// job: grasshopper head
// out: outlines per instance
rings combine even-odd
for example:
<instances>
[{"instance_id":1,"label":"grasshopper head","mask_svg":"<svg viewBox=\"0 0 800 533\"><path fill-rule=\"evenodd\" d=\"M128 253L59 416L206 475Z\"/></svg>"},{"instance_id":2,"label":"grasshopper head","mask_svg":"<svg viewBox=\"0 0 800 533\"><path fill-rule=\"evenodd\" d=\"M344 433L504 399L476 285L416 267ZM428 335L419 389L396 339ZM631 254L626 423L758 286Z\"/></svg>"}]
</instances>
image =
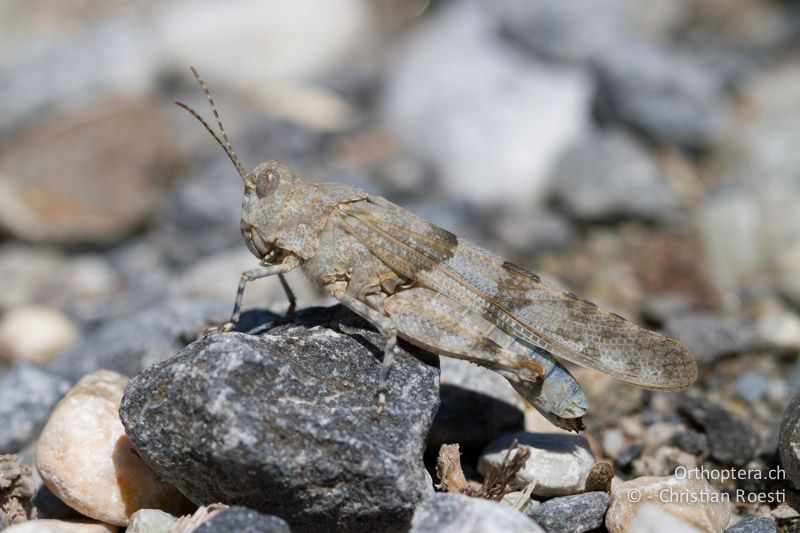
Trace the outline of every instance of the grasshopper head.
<instances>
[{"instance_id":1,"label":"grasshopper head","mask_svg":"<svg viewBox=\"0 0 800 533\"><path fill-rule=\"evenodd\" d=\"M280 222L281 209L291 188L300 181L288 167L276 161L270 161L259 165L245 178L245 193L242 210L241 230L249 250L257 257L268 263L279 262L287 252L275 246L276 236Z\"/></svg>"},{"instance_id":2,"label":"grasshopper head","mask_svg":"<svg viewBox=\"0 0 800 533\"><path fill-rule=\"evenodd\" d=\"M177 101L175 103L190 113L200 122L226 153L242 179L245 189L241 225L241 230L250 251L264 263L271 264L282 261L291 251L280 248L275 244L281 209L289 189L299 181L287 167L275 161L269 161L258 166L251 172L247 171L236 154L227 136L218 111L206 84L195 68L191 67L192 72L206 96L219 128L219 136L212 128L196 111L184 103Z\"/></svg>"}]
</instances>

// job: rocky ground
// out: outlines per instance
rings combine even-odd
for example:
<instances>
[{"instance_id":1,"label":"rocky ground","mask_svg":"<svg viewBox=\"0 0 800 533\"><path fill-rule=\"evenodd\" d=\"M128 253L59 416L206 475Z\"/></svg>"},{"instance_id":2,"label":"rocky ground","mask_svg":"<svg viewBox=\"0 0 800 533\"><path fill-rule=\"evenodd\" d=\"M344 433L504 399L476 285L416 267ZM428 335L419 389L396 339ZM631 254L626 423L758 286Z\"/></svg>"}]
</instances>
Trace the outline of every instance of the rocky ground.
<instances>
[{"instance_id":1,"label":"rocky ground","mask_svg":"<svg viewBox=\"0 0 800 533\"><path fill-rule=\"evenodd\" d=\"M451 0L403 2L352 0L109 3L92 0L75 4L6 3L0 7L0 298L0 526L10 532L91 531L440 531L763 532L800 530L800 9L794 3L775 0ZM257 265L238 233L242 182L207 132L170 101L181 98L207 115L205 100L187 69L192 63L207 77L238 154L247 165L278 158L310 181L339 181L379 194L601 305L688 344L701 370L697 383L683 394L645 391L588 370L570 367L591 402L584 433L559 432L522 400L501 376L467 363L435 356L403 344L390 378L386 412L377 424L371 420L383 339L367 324L320 294L297 271L287 276L298 297L298 313L284 317L288 303L276 279L249 285L244 316L235 332L202 336L206 327L227 321L241 271Z\"/></svg>"}]
</instances>

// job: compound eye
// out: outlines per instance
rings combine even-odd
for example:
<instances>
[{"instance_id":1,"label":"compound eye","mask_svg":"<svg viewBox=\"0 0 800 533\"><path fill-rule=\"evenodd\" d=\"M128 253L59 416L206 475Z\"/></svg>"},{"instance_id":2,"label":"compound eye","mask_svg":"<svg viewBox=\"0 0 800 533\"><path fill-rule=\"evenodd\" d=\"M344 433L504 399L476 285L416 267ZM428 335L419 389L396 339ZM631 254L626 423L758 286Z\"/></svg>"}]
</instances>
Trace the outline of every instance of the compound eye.
<instances>
[{"instance_id":1,"label":"compound eye","mask_svg":"<svg viewBox=\"0 0 800 533\"><path fill-rule=\"evenodd\" d=\"M256 181L256 193L259 198L263 198L273 193L278 187L280 183L280 175L275 169L264 169L257 174Z\"/></svg>"}]
</instances>

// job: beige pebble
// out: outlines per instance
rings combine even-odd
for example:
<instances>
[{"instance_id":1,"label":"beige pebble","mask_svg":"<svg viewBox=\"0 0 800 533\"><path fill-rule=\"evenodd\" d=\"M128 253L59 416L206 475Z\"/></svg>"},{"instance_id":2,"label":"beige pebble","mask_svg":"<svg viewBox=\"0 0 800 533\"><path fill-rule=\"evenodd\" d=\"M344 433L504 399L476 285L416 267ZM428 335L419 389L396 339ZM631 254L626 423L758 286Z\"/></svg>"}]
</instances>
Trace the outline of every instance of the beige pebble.
<instances>
[{"instance_id":1,"label":"beige pebble","mask_svg":"<svg viewBox=\"0 0 800 533\"><path fill-rule=\"evenodd\" d=\"M115 533L119 530L116 526L91 520L69 520L41 519L20 523L3 530L3 533Z\"/></svg>"},{"instance_id":2,"label":"beige pebble","mask_svg":"<svg viewBox=\"0 0 800 533\"><path fill-rule=\"evenodd\" d=\"M665 477L641 477L622 483L614 484L611 493L612 499L604 521L610 533L620 533L628 531L635 516L640 512L642 507L649 504L670 515L682 523L704 532L722 532L730 519L729 503L724 495L708 484L706 480L698 477L690 477L686 479L680 479L674 476Z\"/></svg>"},{"instance_id":3,"label":"beige pebble","mask_svg":"<svg viewBox=\"0 0 800 533\"><path fill-rule=\"evenodd\" d=\"M9 310L0 321L0 357L7 362L28 362L38 364L47 363L64 350L76 344L80 337L80 331L73 321L62 313L56 310L44 307L25 306Z\"/></svg>"},{"instance_id":4,"label":"beige pebble","mask_svg":"<svg viewBox=\"0 0 800 533\"><path fill-rule=\"evenodd\" d=\"M101 370L82 378L55 408L38 441L36 452L36 463L42 478L50 490L64 502L84 515L109 523L122 526L127 525L132 514L141 508L160 509L175 515L179 515L193 508L177 490L161 481L138 456L124 431L118 412L127 378L114 372Z\"/></svg>"}]
</instances>

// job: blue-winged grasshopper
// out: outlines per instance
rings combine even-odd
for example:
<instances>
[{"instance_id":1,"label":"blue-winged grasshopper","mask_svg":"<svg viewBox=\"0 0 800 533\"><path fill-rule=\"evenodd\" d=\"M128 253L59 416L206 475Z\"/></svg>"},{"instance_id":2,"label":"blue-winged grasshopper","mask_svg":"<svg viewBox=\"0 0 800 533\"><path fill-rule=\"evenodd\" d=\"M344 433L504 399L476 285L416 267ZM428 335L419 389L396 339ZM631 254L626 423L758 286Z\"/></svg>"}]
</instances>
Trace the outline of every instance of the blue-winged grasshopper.
<instances>
[{"instance_id":1,"label":"blue-winged grasshopper","mask_svg":"<svg viewBox=\"0 0 800 533\"><path fill-rule=\"evenodd\" d=\"M386 339L382 369L379 379L376 418L384 410L387 382L398 337L442 355L464 359L498 372L528 401L557 426L578 431L589 404L580 387L558 358L588 367L633 384L655 390L682 390L692 385L698 372L691 352L679 342L636 325L585 300L544 283L539 277L482 249L384 199L348 185L334 183L308 184L296 177L287 167L275 161L259 164L252 172L245 169L231 146L210 93L195 68L191 69L208 99L222 138L191 108L176 101L198 119L226 152L244 183L241 231L249 249L260 261L260 267L242 273L230 322L218 330L230 330L238 321L246 282L278 274L293 308L294 298L282 275L298 267L321 288L377 328Z\"/></svg>"}]
</instances>

